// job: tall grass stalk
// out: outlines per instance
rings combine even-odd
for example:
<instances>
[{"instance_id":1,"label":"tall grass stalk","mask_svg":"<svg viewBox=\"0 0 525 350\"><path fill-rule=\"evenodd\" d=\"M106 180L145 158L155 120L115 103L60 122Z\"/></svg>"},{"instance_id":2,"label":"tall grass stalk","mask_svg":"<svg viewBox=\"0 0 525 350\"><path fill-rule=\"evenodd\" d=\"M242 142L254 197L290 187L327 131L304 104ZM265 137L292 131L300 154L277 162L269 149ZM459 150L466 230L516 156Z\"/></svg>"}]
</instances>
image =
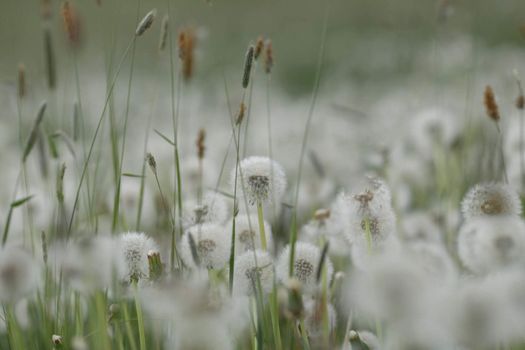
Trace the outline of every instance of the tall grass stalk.
<instances>
[{"instance_id":1,"label":"tall grass stalk","mask_svg":"<svg viewBox=\"0 0 525 350\"><path fill-rule=\"evenodd\" d=\"M129 110L131 91L133 74L135 58L136 42L137 35L133 39L132 46L129 80L128 79L127 94L125 108L123 131L122 142L119 164L120 164L118 175L118 179L114 197L113 214L112 223L112 232L116 231L118 224L119 214L121 185L122 177L122 173L125 151L126 142L127 134L127 129L129 117ZM138 23L140 14L140 0L137 1L136 19L135 23Z\"/></svg>"},{"instance_id":2,"label":"tall grass stalk","mask_svg":"<svg viewBox=\"0 0 525 350\"><path fill-rule=\"evenodd\" d=\"M178 214L177 216L179 233L181 236L183 232L182 221L182 184L180 166L180 161L178 143L178 133L179 113L181 100L182 86L181 69L177 69L178 81L177 94L176 109L175 105L174 95L175 91L174 80L175 79L174 75L173 44L172 26L168 26L168 34L170 56L169 54L170 62L170 95L172 118L174 149L174 155L175 171L174 180L175 188L173 201L174 203L174 216L175 216L178 208ZM170 0L167 1L168 14L169 18L174 18L171 13Z\"/></svg>"},{"instance_id":3,"label":"tall grass stalk","mask_svg":"<svg viewBox=\"0 0 525 350\"><path fill-rule=\"evenodd\" d=\"M68 238L71 234L76 211L78 204L79 197L83 182L87 172L89 164L94 148L97 137L105 115L109 100L112 94L113 90L121 69L122 65L128 54L135 40L135 36L133 36L126 48L117 67L117 70L110 85L109 90L105 99L104 105L96 126L94 134L92 138L88 153L84 163L79 182L75 195L71 216L69 222L67 234Z\"/></svg>"},{"instance_id":4,"label":"tall grass stalk","mask_svg":"<svg viewBox=\"0 0 525 350\"><path fill-rule=\"evenodd\" d=\"M329 13L330 3L327 6L324 19L321 40L321 44L319 52L316 72L311 101L306 120L301 147L299 159L297 180L294 197L291 222L290 249L289 277L293 276L295 253L295 245L297 238L297 207L299 196L299 191L306 148L314 111L317 100L319 89L324 58Z\"/></svg>"}]
</instances>

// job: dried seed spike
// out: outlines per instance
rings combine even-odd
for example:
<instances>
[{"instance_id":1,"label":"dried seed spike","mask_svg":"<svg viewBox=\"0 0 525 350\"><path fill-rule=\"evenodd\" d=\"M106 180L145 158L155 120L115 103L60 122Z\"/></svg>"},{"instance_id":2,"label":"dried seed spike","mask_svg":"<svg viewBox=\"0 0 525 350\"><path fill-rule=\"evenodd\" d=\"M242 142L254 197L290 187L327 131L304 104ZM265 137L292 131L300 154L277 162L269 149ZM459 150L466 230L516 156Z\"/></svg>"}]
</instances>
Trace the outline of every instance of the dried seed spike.
<instances>
[{"instance_id":1,"label":"dried seed spike","mask_svg":"<svg viewBox=\"0 0 525 350\"><path fill-rule=\"evenodd\" d=\"M264 48L264 39L262 35L260 36L259 36L256 42L254 56L254 60L257 60L262 52Z\"/></svg>"},{"instance_id":2,"label":"dried seed spike","mask_svg":"<svg viewBox=\"0 0 525 350\"><path fill-rule=\"evenodd\" d=\"M56 191L58 202L62 204L64 201L64 194L63 181L65 173L66 167L65 163L62 163L58 173L57 176Z\"/></svg>"},{"instance_id":3,"label":"dried seed spike","mask_svg":"<svg viewBox=\"0 0 525 350\"><path fill-rule=\"evenodd\" d=\"M498 122L500 119L499 109L496 101L494 93L490 85L487 85L484 92L484 102L486 110L487 115L495 122Z\"/></svg>"},{"instance_id":4,"label":"dried seed spike","mask_svg":"<svg viewBox=\"0 0 525 350\"><path fill-rule=\"evenodd\" d=\"M70 43L73 45L78 45L80 38L80 23L79 18L71 5L69 1L65 1L62 5L61 13L63 18L64 26L66 32Z\"/></svg>"},{"instance_id":5,"label":"dried seed spike","mask_svg":"<svg viewBox=\"0 0 525 350\"><path fill-rule=\"evenodd\" d=\"M51 18L51 0L42 0L41 3L41 17L46 20Z\"/></svg>"},{"instance_id":6,"label":"dried seed spike","mask_svg":"<svg viewBox=\"0 0 525 350\"><path fill-rule=\"evenodd\" d=\"M184 28L179 32L178 41L179 57L182 61L182 71L184 80L188 81L192 76L193 72L194 60L194 54L195 38L194 34L193 29L189 28Z\"/></svg>"},{"instance_id":7,"label":"dried seed spike","mask_svg":"<svg viewBox=\"0 0 525 350\"><path fill-rule=\"evenodd\" d=\"M157 172L157 168L156 161L154 157L151 153L147 153L146 158L146 160L150 168L155 175Z\"/></svg>"},{"instance_id":8,"label":"dried seed spike","mask_svg":"<svg viewBox=\"0 0 525 350\"><path fill-rule=\"evenodd\" d=\"M47 106L47 102L44 101L41 105L31 131L27 142L24 151L22 159L24 162L31 151L36 141L38 135L39 129L39 127L41 123Z\"/></svg>"},{"instance_id":9,"label":"dried seed spike","mask_svg":"<svg viewBox=\"0 0 525 350\"><path fill-rule=\"evenodd\" d=\"M245 60L243 75L242 80L242 86L245 90L247 88L249 83L254 57L254 51L255 49L253 45L250 45L246 53Z\"/></svg>"},{"instance_id":10,"label":"dried seed spike","mask_svg":"<svg viewBox=\"0 0 525 350\"><path fill-rule=\"evenodd\" d=\"M270 75L273 66L274 64L273 53L273 49L271 40L268 39L266 42L265 55L265 72Z\"/></svg>"},{"instance_id":11,"label":"dried seed spike","mask_svg":"<svg viewBox=\"0 0 525 350\"><path fill-rule=\"evenodd\" d=\"M157 10L154 8L145 15L138 25L135 32L136 36L140 36L144 34L145 31L149 29L152 25L156 16Z\"/></svg>"},{"instance_id":12,"label":"dried seed spike","mask_svg":"<svg viewBox=\"0 0 525 350\"><path fill-rule=\"evenodd\" d=\"M197 150L197 154L199 159L203 159L204 158L205 148L205 140L206 134L204 129L200 129L198 133L197 141L196 142Z\"/></svg>"},{"instance_id":13,"label":"dried seed spike","mask_svg":"<svg viewBox=\"0 0 525 350\"><path fill-rule=\"evenodd\" d=\"M242 102L241 102L238 115L235 124L237 125L241 124L244 118L246 107L244 103Z\"/></svg>"},{"instance_id":14,"label":"dried seed spike","mask_svg":"<svg viewBox=\"0 0 525 350\"><path fill-rule=\"evenodd\" d=\"M21 62L18 66L18 95L21 100L26 94L26 84L25 65Z\"/></svg>"},{"instance_id":15,"label":"dried seed spike","mask_svg":"<svg viewBox=\"0 0 525 350\"><path fill-rule=\"evenodd\" d=\"M169 18L168 14L165 14L162 20L161 27L159 42L159 46L158 47L159 51L163 51L165 49L167 41L168 34Z\"/></svg>"}]
</instances>

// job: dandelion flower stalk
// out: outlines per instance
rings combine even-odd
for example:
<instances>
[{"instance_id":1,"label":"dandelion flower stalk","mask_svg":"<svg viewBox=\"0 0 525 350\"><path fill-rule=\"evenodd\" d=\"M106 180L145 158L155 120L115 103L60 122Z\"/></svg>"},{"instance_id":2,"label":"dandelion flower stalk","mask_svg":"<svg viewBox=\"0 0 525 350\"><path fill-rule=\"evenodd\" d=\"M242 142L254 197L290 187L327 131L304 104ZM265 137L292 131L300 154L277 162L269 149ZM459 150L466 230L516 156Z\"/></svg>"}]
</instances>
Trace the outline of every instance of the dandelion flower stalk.
<instances>
[{"instance_id":1,"label":"dandelion flower stalk","mask_svg":"<svg viewBox=\"0 0 525 350\"><path fill-rule=\"evenodd\" d=\"M260 235L261 242L261 246L262 250L266 251L267 249L267 243L264 225L263 205L262 205L261 201L258 201L257 204L258 220Z\"/></svg>"}]
</instances>

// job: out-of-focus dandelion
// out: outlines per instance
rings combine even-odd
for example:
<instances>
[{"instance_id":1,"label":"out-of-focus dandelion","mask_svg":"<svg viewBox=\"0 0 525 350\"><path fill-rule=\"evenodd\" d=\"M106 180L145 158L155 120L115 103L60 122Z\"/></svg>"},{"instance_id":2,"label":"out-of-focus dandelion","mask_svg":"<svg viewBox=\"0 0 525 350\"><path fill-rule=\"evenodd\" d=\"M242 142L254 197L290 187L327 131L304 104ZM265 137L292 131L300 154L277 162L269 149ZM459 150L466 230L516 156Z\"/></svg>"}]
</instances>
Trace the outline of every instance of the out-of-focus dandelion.
<instances>
[{"instance_id":1,"label":"out-of-focus dandelion","mask_svg":"<svg viewBox=\"0 0 525 350\"><path fill-rule=\"evenodd\" d=\"M254 251L247 251L236 258L235 263L235 271L233 289L234 293L240 295L256 295L255 291L258 287L259 281L262 293L268 293L272 290L274 277L273 259L268 253L260 250L256 250Z\"/></svg>"},{"instance_id":2,"label":"out-of-focus dandelion","mask_svg":"<svg viewBox=\"0 0 525 350\"><path fill-rule=\"evenodd\" d=\"M199 267L213 269L219 269L223 268L228 260L230 252L229 236L223 226L211 223L200 224L193 226L186 230L182 238L181 245L181 257L186 265L192 267ZM194 256L196 255L199 261L195 261ZM191 244L192 239L195 245Z\"/></svg>"},{"instance_id":3,"label":"out-of-focus dandelion","mask_svg":"<svg viewBox=\"0 0 525 350\"><path fill-rule=\"evenodd\" d=\"M485 183L483 184L477 184L468 191L463 200L461 206L463 215L465 219L469 219L482 216L507 215L520 216L522 208L518 194L509 185L498 183Z\"/></svg>"},{"instance_id":4,"label":"out-of-focus dandelion","mask_svg":"<svg viewBox=\"0 0 525 350\"><path fill-rule=\"evenodd\" d=\"M525 252L525 225L521 218L513 216L498 216L496 217L481 217L469 220L462 226L458 235L458 253L461 260L466 267L474 273L483 274L496 271L510 265L524 262Z\"/></svg>"}]
</instances>

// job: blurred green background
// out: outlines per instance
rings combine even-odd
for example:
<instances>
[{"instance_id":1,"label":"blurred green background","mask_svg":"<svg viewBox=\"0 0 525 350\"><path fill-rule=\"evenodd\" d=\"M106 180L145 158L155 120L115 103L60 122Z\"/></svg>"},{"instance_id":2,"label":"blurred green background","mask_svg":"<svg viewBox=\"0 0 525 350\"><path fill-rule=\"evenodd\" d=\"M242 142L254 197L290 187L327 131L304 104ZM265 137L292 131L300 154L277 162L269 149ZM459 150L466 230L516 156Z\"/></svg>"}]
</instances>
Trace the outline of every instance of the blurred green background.
<instances>
[{"instance_id":1,"label":"blurred green background","mask_svg":"<svg viewBox=\"0 0 525 350\"><path fill-rule=\"evenodd\" d=\"M325 76L357 82L368 82L409 73L414 69L414 58L419 48L435 41L446 42L465 35L485 47L525 46L525 37L521 29L525 24L525 1L521 0L394 0L210 0L183 0L170 2L173 31L187 24L195 27L199 36L195 80L205 81L223 74L240 74L245 48L261 34L272 39L275 53L275 78L291 96L308 93L312 86L325 15L328 11L328 28L326 45ZM133 34L136 24L137 0L99 0L77 0L71 2L81 18L83 43L78 53L81 72L103 71L112 47L118 53L122 52ZM2 52L0 63L0 77L3 83L14 83L17 64L22 61L27 67L29 79L35 81L45 73L42 37L41 1L36 0L0 0L0 45ZM167 11L167 2L163 0L140 0L140 17L154 7L158 9L158 19L151 30L141 40L137 53L137 71L147 74L151 67L167 63L156 51L159 35L160 19ZM51 24L60 80L60 66L68 64L70 56L60 14L61 1L50 0L52 12Z\"/></svg>"}]
</instances>

